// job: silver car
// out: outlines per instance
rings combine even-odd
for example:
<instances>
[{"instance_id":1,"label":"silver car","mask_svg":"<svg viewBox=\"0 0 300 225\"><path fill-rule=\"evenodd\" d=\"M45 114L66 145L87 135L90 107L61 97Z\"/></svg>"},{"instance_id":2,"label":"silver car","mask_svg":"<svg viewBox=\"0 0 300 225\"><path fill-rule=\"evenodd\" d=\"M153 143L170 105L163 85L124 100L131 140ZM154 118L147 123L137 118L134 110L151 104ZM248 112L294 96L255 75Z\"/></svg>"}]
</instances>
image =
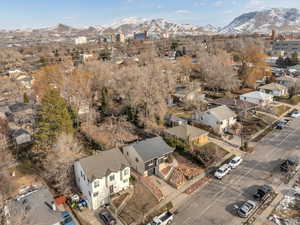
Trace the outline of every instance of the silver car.
<instances>
[{"instance_id":1,"label":"silver car","mask_svg":"<svg viewBox=\"0 0 300 225\"><path fill-rule=\"evenodd\" d=\"M237 212L239 216L243 218L247 218L257 207L257 203L253 201L249 200L245 202L239 207Z\"/></svg>"}]
</instances>

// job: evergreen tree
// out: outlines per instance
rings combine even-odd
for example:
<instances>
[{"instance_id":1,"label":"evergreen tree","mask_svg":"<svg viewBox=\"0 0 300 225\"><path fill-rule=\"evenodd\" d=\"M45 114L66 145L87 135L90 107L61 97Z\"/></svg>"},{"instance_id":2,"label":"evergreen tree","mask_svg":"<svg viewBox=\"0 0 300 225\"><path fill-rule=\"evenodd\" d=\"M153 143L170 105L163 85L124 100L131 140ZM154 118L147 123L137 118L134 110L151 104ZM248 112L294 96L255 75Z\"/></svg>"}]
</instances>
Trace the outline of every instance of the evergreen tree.
<instances>
[{"instance_id":1,"label":"evergreen tree","mask_svg":"<svg viewBox=\"0 0 300 225\"><path fill-rule=\"evenodd\" d=\"M29 103L29 101L30 101L28 96L26 92L24 92L23 97L23 102L25 103Z\"/></svg>"},{"instance_id":2,"label":"evergreen tree","mask_svg":"<svg viewBox=\"0 0 300 225\"><path fill-rule=\"evenodd\" d=\"M286 67L285 66L285 61L281 55L276 61L276 65L282 68Z\"/></svg>"},{"instance_id":3,"label":"evergreen tree","mask_svg":"<svg viewBox=\"0 0 300 225\"><path fill-rule=\"evenodd\" d=\"M287 57L284 61L285 67L288 67L293 65L292 62L292 61L290 57Z\"/></svg>"},{"instance_id":4,"label":"evergreen tree","mask_svg":"<svg viewBox=\"0 0 300 225\"><path fill-rule=\"evenodd\" d=\"M177 51L178 45L179 45L177 41L173 41L171 44L171 50L175 51L176 49Z\"/></svg>"},{"instance_id":5,"label":"evergreen tree","mask_svg":"<svg viewBox=\"0 0 300 225\"><path fill-rule=\"evenodd\" d=\"M291 55L291 58L292 66L299 64L298 54L299 53L295 52Z\"/></svg>"},{"instance_id":6,"label":"evergreen tree","mask_svg":"<svg viewBox=\"0 0 300 225\"><path fill-rule=\"evenodd\" d=\"M38 112L37 131L35 134L35 138L38 145L50 145L54 142L58 135L64 132L69 133L73 131L73 122L66 102L60 95L59 91L55 89L48 89L42 99L42 104Z\"/></svg>"}]
</instances>

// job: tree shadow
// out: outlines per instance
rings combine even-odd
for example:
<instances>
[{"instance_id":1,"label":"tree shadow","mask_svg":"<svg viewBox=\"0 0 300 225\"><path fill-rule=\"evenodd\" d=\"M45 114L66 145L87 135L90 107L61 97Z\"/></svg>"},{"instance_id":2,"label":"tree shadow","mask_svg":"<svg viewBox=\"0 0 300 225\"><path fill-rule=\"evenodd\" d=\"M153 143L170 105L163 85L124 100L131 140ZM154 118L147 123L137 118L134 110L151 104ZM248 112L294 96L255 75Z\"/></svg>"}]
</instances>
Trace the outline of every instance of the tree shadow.
<instances>
[{"instance_id":1,"label":"tree shadow","mask_svg":"<svg viewBox=\"0 0 300 225\"><path fill-rule=\"evenodd\" d=\"M243 196L247 199L249 199L254 200L253 195L256 193L257 189L261 186L259 185L254 185L247 187L243 189L242 190L242 194L243 192L242 196Z\"/></svg>"}]
</instances>

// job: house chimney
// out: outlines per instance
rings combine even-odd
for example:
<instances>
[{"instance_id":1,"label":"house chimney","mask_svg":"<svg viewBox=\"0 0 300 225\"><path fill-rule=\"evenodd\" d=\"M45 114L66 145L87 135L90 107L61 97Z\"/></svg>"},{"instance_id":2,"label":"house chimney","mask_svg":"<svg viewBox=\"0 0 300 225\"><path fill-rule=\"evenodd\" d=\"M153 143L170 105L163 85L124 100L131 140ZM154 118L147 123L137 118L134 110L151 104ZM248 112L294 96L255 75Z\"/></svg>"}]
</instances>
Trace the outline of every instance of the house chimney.
<instances>
[{"instance_id":1,"label":"house chimney","mask_svg":"<svg viewBox=\"0 0 300 225\"><path fill-rule=\"evenodd\" d=\"M53 211L56 211L57 210L56 205L54 201L51 202L51 207Z\"/></svg>"}]
</instances>

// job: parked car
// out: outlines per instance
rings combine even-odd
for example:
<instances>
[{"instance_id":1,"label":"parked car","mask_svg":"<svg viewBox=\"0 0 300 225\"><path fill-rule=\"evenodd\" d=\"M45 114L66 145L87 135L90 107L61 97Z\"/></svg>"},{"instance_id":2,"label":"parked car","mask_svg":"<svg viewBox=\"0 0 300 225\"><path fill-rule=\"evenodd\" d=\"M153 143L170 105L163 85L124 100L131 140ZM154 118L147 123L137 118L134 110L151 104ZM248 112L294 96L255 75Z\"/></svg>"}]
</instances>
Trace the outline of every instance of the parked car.
<instances>
[{"instance_id":1,"label":"parked car","mask_svg":"<svg viewBox=\"0 0 300 225\"><path fill-rule=\"evenodd\" d=\"M257 207L257 203L253 201L249 200L245 202L238 208L237 212L239 216L243 218L247 218L256 208Z\"/></svg>"},{"instance_id":2,"label":"parked car","mask_svg":"<svg viewBox=\"0 0 300 225\"><path fill-rule=\"evenodd\" d=\"M61 215L64 219L63 223L61 224L64 225L75 225L75 223L69 213L70 212L64 211L60 213L62 214Z\"/></svg>"},{"instance_id":3,"label":"parked car","mask_svg":"<svg viewBox=\"0 0 300 225\"><path fill-rule=\"evenodd\" d=\"M298 111L294 111L296 112L292 112L290 116L293 118L296 118L300 116L300 112Z\"/></svg>"},{"instance_id":4,"label":"parked car","mask_svg":"<svg viewBox=\"0 0 300 225\"><path fill-rule=\"evenodd\" d=\"M273 190L273 188L267 185L262 185L264 186L259 187L256 192L253 196L256 201L263 201L267 199L269 197Z\"/></svg>"},{"instance_id":5,"label":"parked car","mask_svg":"<svg viewBox=\"0 0 300 225\"><path fill-rule=\"evenodd\" d=\"M214 175L216 178L221 179L230 172L231 168L229 165L230 164L226 164L222 165L219 169L218 168Z\"/></svg>"},{"instance_id":6,"label":"parked car","mask_svg":"<svg viewBox=\"0 0 300 225\"><path fill-rule=\"evenodd\" d=\"M282 172L288 172L292 169L296 167L297 167L298 163L298 160L295 158L289 158L285 160L281 163L280 168Z\"/></svg>"},{"instance_id":7,"label":"parked car","mask_svg":"<svg viewBox=\"0 0 300 225\"><path fill-rule=\"evenodd\" d=\"M233 169L240 165L242 163L243 159L239 156L235 156L229 163L230 168Z\"/></svg>"},{"instance_id":8,"label":"parked car","mask_svg":"<svg viewBox=\"0 0 300 225\"><path fill-rule=\"evenodd\" d=\"M150 225L162 225L171 224L173 221L173 214L170 212L168 211L164 213L159 216L153 218L153 220L149 223L147 224Z\"/></svg>"},{"instance_id":9,"label":"parked car","mask_svg":"<svg viewBox=\"0 0 300 225\"><path fill-rule=\"evenodd\" d=\"M281 120L276 122L275 124L275 128L278 129L282 129L288 125L289 121L290 120L284 119L286 120Z\"/></svg>"},{"instance_id":10,"label":"parked car","mask_svg":"<svg viewBox=\"0 0 300 225\"><path fill-rule=\"evenodd\" d=\"M102 210L99 214L99 215L101 219L104 223L106 225L114 225L116 224L116 220L107 209Z\"/></svg>"}]
</instances>

